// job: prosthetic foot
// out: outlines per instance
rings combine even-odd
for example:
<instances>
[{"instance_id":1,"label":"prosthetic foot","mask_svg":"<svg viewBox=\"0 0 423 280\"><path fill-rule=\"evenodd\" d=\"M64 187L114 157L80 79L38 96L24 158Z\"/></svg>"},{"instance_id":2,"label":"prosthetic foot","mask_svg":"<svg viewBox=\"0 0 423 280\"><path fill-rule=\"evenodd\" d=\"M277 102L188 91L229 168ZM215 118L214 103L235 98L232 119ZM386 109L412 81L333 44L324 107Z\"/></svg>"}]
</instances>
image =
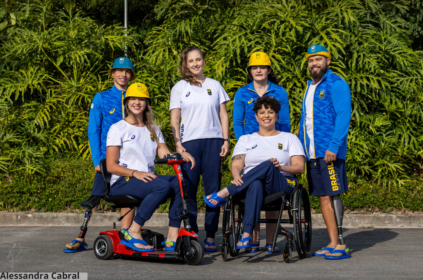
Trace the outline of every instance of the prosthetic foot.
<instances>
[{"instance_id":1,"label":"prosthetic foot","mask_svg":"<svg viewBox=\"0 0 423 280\"><path fill-rule=\"evenodd\" d=\"M87 226L89 221L92 214L92 210L91 209L87 209L85 213L84 221L82 226L81 227L81 231L78 237L71 242L73 243L66 244L66 249L62 250L66 253L74 253L82 251L85 251L88 246L89 245L85 243L85 235L87 231Z\"/></svg>"}]
</instances>

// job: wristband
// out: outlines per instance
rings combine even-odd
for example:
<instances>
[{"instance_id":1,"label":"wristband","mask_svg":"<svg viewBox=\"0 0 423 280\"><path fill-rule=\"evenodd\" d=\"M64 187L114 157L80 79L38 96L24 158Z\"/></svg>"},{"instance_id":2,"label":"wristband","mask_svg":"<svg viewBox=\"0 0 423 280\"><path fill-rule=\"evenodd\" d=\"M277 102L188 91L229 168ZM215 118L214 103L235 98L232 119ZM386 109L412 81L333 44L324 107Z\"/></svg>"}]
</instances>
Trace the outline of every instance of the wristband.
<instances>
[{"instance_id":1,"label":"wristband","mask_svg":"<svg viewBox=\"0 0 423 280\"><path fill-rule=\"evenodd\" d=\"M134 172L138 171L137 170L133 170L132 175L133 178L134 176Z\"/></svg>"},{"instance_id":2,"label":"wristband","mask_svg":"<svg viewBox=\"0 0 423 280\"><path fill-rule=\"evenodd\" d=\"M223 141L228 141L229 143L229 139L223 139Z\"/></svg>"}]
</instances>

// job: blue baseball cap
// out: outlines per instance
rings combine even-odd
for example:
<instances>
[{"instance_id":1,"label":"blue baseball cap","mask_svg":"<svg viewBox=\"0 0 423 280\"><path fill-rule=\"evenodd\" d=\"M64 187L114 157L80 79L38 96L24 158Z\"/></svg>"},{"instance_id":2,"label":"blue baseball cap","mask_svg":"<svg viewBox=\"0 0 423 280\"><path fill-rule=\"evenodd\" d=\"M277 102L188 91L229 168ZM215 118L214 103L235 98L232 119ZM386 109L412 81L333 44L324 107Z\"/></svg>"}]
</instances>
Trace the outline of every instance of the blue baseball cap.
<instances>
[{"instance_id":1,"label":"blue baseball cap","mask_svg":"<svg viewBox=\"0 0 423 280\"><path fill-rule=\"evenodd\" d=\"M330 59L331 59L331 55L327 49L324 46L320 45L316 44L318 45L313 45L308 48L307 53L305 56L305 59L307 59L312 56L319 55L325 56L326 57Z\"/></svg>"},{"instance_id":2,"label":"blue baseball cap","mask_svg":"<svg viewBox=\"0 0 423 280\"><path fill-rule=\"evenodd\" d=\"M115 60L112 68L108 71L110 76L111 76L112 70L115 69L131 69L132 73L132 77L131 77L130 81L134 80L136 78L133 64L131 60L125 57L120 57Z\"/></svg>"}]
</instances>

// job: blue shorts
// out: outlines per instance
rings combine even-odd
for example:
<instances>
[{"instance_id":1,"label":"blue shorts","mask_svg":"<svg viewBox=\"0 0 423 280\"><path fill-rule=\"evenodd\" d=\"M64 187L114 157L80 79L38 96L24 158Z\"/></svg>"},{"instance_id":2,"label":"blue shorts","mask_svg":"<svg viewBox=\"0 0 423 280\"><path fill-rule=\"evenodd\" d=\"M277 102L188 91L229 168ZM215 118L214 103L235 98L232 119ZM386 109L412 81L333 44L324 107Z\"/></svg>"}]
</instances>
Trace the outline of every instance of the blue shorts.
<instances>
[{"instance_id":1,"label":"blue shorts","mask_svg":"<svg viewBox=\"0 0 423 280\"><path fill-rule=\"evenodd\" d=\"M309 191L311 196L333 196L342 194L348 191L348 186L345 160L339 159L327 165L323 158L307 160L307 171L308 177Z\"/></svg>"}]
</instances>

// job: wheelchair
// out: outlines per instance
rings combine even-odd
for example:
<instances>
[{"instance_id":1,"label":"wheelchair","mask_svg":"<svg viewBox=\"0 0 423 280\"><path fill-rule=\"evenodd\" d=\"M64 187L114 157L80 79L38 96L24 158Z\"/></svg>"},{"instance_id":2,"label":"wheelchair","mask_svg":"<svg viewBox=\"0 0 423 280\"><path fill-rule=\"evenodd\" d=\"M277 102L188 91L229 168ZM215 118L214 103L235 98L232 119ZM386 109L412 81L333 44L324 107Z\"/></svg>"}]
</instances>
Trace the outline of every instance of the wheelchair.
<instances>
[{"instance_id":1,"label":"wheelchair","mask_svg":"<svg viewBox=\"0 0 423 280\"><path fill-rule=\"evenodd\" d=\"M279 192L265 197L260 211L279 211L278 219L259 219L257 223L276 223L276 229L273 238L271 250L273 253L275 248L278 235L286 236L287 241L283 253L283 258L286 263L290 263L292 258L292 252L294 248L293 242L294 240L297 253L300 258L305 258L310 252L312 237L312 226L310 205L308 191L299 183L294 189L290 196L284 191ZM224 208L222 232L223 239L222 248L222 255L223 261L227 261L228 254L235 258L239 253L239 249L236 249L236 245L242 234L243 230L242 220L245 209L245 197L238 195L234 197L230 196ZM293 234L282 227L281 223L286 223L293 224ZM284 209L287 210L288 218L282 219Z\"/></svg>"}]
</instances>

